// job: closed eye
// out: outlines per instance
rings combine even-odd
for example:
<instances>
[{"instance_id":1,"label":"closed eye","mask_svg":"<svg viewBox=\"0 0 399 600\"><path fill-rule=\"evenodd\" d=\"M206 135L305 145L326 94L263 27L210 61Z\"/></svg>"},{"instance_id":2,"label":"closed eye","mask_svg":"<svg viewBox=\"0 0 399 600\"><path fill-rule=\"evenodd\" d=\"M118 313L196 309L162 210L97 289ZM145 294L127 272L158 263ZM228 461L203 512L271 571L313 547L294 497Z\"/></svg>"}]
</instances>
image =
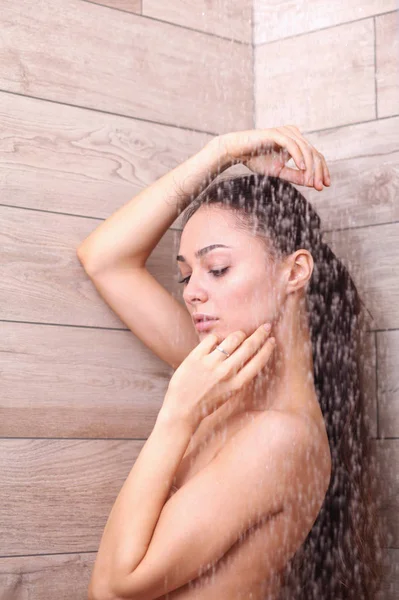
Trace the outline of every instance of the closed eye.
<instances>
[{"instance_id":1,"label":"closed eye","mask_svg":"<svg viewBox=\"0 0 399 600\"><path fill-rule=\"evenodd\" d=\"M225 272L230 268L228 267L218 270L210 270L209 272L213 274L215 277L219 277L223 276ZM178 283L182 283L186 285L188 282L191 276L187 276L187 277L179 281Z\"/></svg>"}]
</instances>

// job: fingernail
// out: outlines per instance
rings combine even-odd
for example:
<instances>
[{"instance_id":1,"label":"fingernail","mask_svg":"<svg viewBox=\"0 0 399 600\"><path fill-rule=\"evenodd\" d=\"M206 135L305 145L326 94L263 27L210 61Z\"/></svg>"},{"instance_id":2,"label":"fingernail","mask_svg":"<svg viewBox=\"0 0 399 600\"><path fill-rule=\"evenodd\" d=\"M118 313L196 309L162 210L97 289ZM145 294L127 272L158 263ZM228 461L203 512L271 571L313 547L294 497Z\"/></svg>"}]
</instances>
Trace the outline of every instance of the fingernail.
<instances>
[{"instance_id":1,"label":"fingernail","mask_svg":"<svg viewBox=\"0 0 399 600\"><path fill-rule=\"evenodd\" d=\"M264 328L267 332L270 331L271 327L271 324L270 323L266 323L265 325L264 323Z\"/></svg>"},{"instance_id":2,"label":"fingernail","mask_svg":"<svg viewBox=\"0 0 399 600\"><path fill-rule=\"evenodd\" d=\"M306 169L306 164L302 161L300 165L301 167L301 169Z\"/></svg>"}]
</instances>

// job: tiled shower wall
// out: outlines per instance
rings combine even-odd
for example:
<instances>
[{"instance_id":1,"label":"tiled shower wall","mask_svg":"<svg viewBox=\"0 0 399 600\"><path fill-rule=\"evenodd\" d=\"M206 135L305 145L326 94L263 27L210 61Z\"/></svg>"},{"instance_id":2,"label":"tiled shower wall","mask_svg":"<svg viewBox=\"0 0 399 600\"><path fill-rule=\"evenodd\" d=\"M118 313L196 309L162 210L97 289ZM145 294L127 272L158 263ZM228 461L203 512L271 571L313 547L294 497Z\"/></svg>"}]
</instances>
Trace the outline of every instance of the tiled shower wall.
<instances>
[{"instance_id":1,"label":"tiled shower wall","mask_svg":"<svg viewBox=\"0 0 399 600\"><path fill-rule=\"evenodd\" d=\"M0 365L2 388L0 407L0 600L85 599L90 574L105 523L115 498L152 428L172 371L132 334L98 294L76 257L76 247L98 224L147 185L200 149L213 136L227 131L295 123L328 158L334 185L320 193L303 192L317 207L342 255L368 264L364 292L375 319L369 347L374 358L378 403L374 415L376 444L386 466L387 489L393 508L398 490L398 404L394 363L399 351L397 295L397 225L398 113L394 25L395 12L391 2L352 2L333 10L326 2L313 2L316 12L297 2L296 14L284 3L223 0L99 0L95 3L82 0L2 0L0 16L0 191ZM173 258L177 233L173 225L151 255L147 267L170 292L176 293ZM399 534L397 512L389 512L395 536L389 553L396 558ZM343 44L341 59L336 47Z\"/></svg>"}]
</instances>

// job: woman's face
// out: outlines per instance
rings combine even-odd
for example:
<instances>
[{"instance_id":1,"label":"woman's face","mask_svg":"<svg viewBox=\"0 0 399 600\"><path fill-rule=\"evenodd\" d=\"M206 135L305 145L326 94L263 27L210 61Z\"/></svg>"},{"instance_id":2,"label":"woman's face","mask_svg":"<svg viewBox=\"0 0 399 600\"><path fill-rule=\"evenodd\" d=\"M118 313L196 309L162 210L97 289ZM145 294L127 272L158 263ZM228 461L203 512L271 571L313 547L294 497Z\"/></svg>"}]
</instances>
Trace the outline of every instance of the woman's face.
<instances>
[{"instance_id":1,"label":"woman's face","mask_svg":"<svg viewBox=\"0 0 399 600\"><path fill-rule=\"evenodd\" d=\"M183 297L189 312L192 317L197 313L204 313L218 319L208 322L206 331L197 331L200 340L210 333L220 334L223 339L233 331L242 330L249 336L263 323L274 319L281 300L279 298L279 273L273 263L267 256L264 243L250 234L235 228L236 224L234 215L226 210L214 207L201 207L188 221L182 232L178 260L180 275L179 280L188 278L183 285ZM208 246L222 244L229 247L224 248L220 247L207 251ZM201 256L195 256L198 251L202 251Z\"/></svg>"}]
</instances>

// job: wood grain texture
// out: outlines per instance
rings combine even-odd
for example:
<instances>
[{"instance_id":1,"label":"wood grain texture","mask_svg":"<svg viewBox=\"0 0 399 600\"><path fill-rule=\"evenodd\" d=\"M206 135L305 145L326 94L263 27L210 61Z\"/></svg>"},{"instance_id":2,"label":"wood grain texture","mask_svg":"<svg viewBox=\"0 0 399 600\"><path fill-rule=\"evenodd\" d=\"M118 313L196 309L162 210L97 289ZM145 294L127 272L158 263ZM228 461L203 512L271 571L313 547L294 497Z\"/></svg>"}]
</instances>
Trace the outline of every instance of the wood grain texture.
<instances>
[{"instance_id":1,"label":"wood grain texture","mask_svg":"<svg viewBox=\"0 0 399 600\"><path fill-rule=\"evenodd\" d=\"M399 344L399 331L377 332L378 385L379 427L379 435L383 437L399 437L399 379L398 366Z\"/></svg>"},{"instance_id":2,"label":"wood grain texture","mask_svg":"<svg viewBox=\"0 0 399 600\"><path fill-rule=\"evenodd\" d=\"M333 28L275 42L266 45L255 47L255 116L256 127L273 127L288 124L294 124L304 131L331 128L375 118L374 43L374 34L373 19L367 19Z\"/></svg>"},{"instance_id":3,"label":"wood grain texture","mask_svg":"<svg viewBox=\"0 0 399 600\"><path fill-rule=\"evenodd\" d=\"M72 325L84 325L92 327L111 327L122 329L127 328L101 297L85 272L76 255L76 248L99 224L99 220L0 206L0 247L2 247L2 260L0 264L0 313L10 320ZM152 253L147 263L147 268L162 285L172 294L176 293L178 274L175 258L177 253L176 242L177 231L168 230Z\"/></svg>"},{"instance_id":4,"label":"wood grain texture","mask_svg":"<svg viewBox=\"0 0 399 600\"><path fill-rule=\"evenodd\" d=\"M326 230L387 223L399 220L399 205L398 201L399 187L399 116L380 120L303 135L324 156L331 174L331 186L323 188L322 192L301 186L295 186L315 208L322 220L322 228Z\"/></svg>"},{"instance_id":5,"label":"wood grain texture","mask_svg":"<svg viewBox=\"0 0 399 600\"><path fill-rule=\"evenodd\" d=\"M39 11L35 4L25 0L17 4L11 0L3 0L0 19L2 31L0 46L0 89L80 106L97 109L153 121L218 133L237 128L246 130L252 123L253 101L251 58L252 49L250 45L238 43L124 12L106 9L97 5L79 0L42 0Z\"/></svg>"},{"instance_id":6,"label":"wood grain texture","mask_svg":"<svg viewBox=\"0 0 399 600\"><path fill-rule=\"evenodd\" d=\"M151 432L160 409L173 371L166 363L154 355L130 330L126 331L0 322L0 370L2 374L2 391L0 407L0 437L83 438L146 438Z\"/></svg>"},{"instance_id":7,"label":"wood grain texture","mask_svg":"<svg viewBox=\"0 0 399 600\"><path fill-rule=\"evenodd\" d=\"M272 2L268 0L254 0L254 43L259 44L332 26L395 10L397 6L396 0L350 0L335 0L331 2L327 0L312 0L310 4L308 0L297 0L291 3L284 0L276 0Z\"/></svg>"},{"instance_id":8,"label":"wood grain texture","mask_svg":"<svg viewBox=\"0 0 399 600\"><path fill-rule=\"evenodd\" d=\"M214 136L88 110L0 92L0 201L5 204L105 219L144 188L201 149Z\"/></svg>"},{"instance_id":9,"label":"wood grain texture","mask_svg":"<svg viewBox=\"0 0 399 600\"><path fill-rule=\"evenodd\" d=\"M399 549L388 549L385 553L385 560L384 560L386 572L386 579L384 580L383 591L383 596L382 596L384 600L397 600L397 592L399 588Z\"/></svg>"},{"instance_id":10,"label":"wood grain texture","mask_svg":"<svg viewBox=\"0 0 399 600\"><path fill-rule=\"evenodd\" d=\"M360 359L363 366L365 379L364 388L364 399L365 403L364 410L367 423L369 427L369 433L372 438L376 438L378 434L377 427L377 387L376 356L376 351L375 332L370 332L365 334L365 346L362 350ZM398 437L399 435L399 427L398 429Z\"/></svg>"},{"instance_id":11,"label":"wood grain texture","mask_svg":"<svg viewBox=\"0 0 399 600\"><path fill-rule=\"evenodd\" d=\"M373 454L375 458L378 471L377 476L382 483L383 497L381 498L380 513L386 534L387 548L399 548L399 513L398 509L399 487L399 439L393 439L391 440L377 440L373 441Z\"/></svg>"},{"instance_id":12,"label":"wood grain texture","mask_svg":"<svg viewBox=\"0 0 399 600\"><path fill-rule=\"evenodd\" d=\"M121 10L137 14L141 14L142 10L142 0L85 0L85 1L100 5L107 6L107 7Z\"/></svg>"},{"instance_id":13,"label":"wood grain texture","mask_svg":"<svg viewBox=\"0 0 399 600\"><path fill-rule=\"evenodd\" d=\"M329 244L336 255L348 269L362 299L373 317L370 323L370 329L399 328L399 289L398 285L399 275L398 249L399 245L399 223L375 226L340 231L328 232L324 235L324 241Z\"/></svg>"},{"instance_id":14,"label":"wood grain texture","mask_svg":"<svg viewBox=\"0 0 399 600\"><path fill-rule=\"evenodd\" d=\"M0 488L0 504L2 508L2 517L0 527L0 545L3 556L43 553L97 551L106 521L117 496L145 442L144 440L49 440L31 439L11 440L1 439L0 444L0 459L2 467L2 484Z\"/></svg>"},{"instance_id":15,"label":"wood grain texture","mask_svg":"<svg viewBox=\"0 0 399 600\"><path fill-rule=\"evenodd\" d=\"M377 76L376 74L378 101L377 104L379 118L399 113L399 11L376 17L376 58Z\"/></svg>"},{"instance_id":16,"label":"wood grain texture","mask_svg":"<svg viewBox=\"0 0 399 600\"><path fill-rule=\"evenodd\" d=\"M30 556L4 558L0 558L0 600L87 600L87 592L96 556L96 552L88 553L75 554Z\"/></svg>"},{"instance_id":17,"label":"wood grain texture","mask_svg":"<svg viewBox=\"0 0 399 600\"><path fill-rule=\"evenodd\" d=\"M163 20L228 38L252 44L252 0L217 0L176 0L169 2L162 0L145 0L143 7L143 15L149 16Z\"/></svg>"}]
</instances>

